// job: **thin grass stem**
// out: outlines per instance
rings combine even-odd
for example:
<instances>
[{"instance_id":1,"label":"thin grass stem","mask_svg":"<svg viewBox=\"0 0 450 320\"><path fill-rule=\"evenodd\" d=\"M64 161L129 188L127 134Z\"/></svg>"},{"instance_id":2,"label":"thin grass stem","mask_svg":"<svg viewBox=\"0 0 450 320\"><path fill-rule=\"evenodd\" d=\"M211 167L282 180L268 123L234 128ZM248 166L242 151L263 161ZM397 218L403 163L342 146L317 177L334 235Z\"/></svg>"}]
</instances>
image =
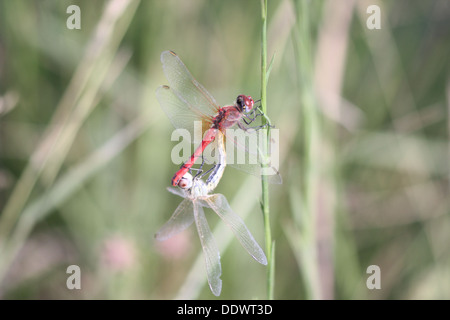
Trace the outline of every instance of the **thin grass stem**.
<instances>
[{"instance_id":1,"label":"thin grass stem","mask_svg":"<svg viewBox=\"0 0 450 320\"><path fill-rule=\"evenodd\" d=\"M261 205L263 214L265 235L265 240L266 254L268 258L267 281L267 298L271 300L274 298L274 257L272 254L272 240L270 224L269 199L268 180L266 175L261 175L262 189L262 203ZM261 34L261 109L263 114L267 114L266 92L267 82L267 0L261 0L262 27ZM268 138L269 130L264 128L266 134L262 135L263 139L262 144L262 151L263 155L267 155L268 145ZM267 125L267 119L263 116L263 125Z\"/></svg>"}]
</instances>

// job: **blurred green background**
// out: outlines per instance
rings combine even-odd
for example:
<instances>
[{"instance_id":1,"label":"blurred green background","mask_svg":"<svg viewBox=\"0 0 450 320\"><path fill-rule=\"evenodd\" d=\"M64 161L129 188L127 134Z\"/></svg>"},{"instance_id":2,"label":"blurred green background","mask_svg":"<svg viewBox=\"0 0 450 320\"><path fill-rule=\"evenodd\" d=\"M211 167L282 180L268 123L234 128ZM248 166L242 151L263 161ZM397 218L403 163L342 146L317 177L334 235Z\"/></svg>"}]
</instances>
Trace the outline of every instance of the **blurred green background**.
<instances>
[{"instance_id":1,"label":"blurred green background","mask_svg":"<svg viewBox=\"0 0 450 320\"><path fill-rule=\"evenodd\" d=\"M0 299L215 299L208 287L200 244L194 226L167 242L155 243L154 234L171 215L182 199L165 191L178 166L170 162L172 126L155 99L155 89L166 82L160 62L160 52L172 49L221 105L230 104L241 92L257 99L260 94L261 7L259 1L218 0L166 1L54 1L0 1ZM268 115L279 130L282 185L270 186L271 228L276 247L275 266L275 299L450 299L449 129L450 83L450 4L447 0L417 1L279 1L268 1L268 57L275 56L268 86ZM266 269L249 257L211 210L206 214L221 249L223 290L220 299L266 299ZM260 245L265 243L260 205L260 181L229 168L216 191L225 195L236 213L240 214ZM66 28L67 8L74 3L81 8L81 30ZM81 290L66 289L68 265L78 265L81 270ZM381 289L369 290L366 285L368 266L377 264L381 271ZM380 6L381 29L371 30L366 26L368 5Z\"/></svg>"}]
</instances>

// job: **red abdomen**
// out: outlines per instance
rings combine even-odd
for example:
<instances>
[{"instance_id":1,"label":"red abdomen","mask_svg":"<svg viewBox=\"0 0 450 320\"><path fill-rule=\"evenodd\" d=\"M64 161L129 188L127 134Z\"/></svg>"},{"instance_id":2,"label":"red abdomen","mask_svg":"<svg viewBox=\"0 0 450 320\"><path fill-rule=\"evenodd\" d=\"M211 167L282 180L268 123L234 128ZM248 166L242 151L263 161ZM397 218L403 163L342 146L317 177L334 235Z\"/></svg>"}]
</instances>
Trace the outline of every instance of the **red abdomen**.
<instances>
[{"instance_id":1,"label":"red abdomen","mask_svg":"<svg viewBox=\"0 0 450 320\"><path fill-rule=\"evenodd\" d=\"M214 128L210 128L206 133L203 140L202 140L201 144L194 152L191 156L189 160L176 172L172 179L172 184L173 186L177 186L182 177L183 177L194 164L198 157L201 156L204 150L214 139L216 135L217 130Z\"/></svg>"}]
</instances>

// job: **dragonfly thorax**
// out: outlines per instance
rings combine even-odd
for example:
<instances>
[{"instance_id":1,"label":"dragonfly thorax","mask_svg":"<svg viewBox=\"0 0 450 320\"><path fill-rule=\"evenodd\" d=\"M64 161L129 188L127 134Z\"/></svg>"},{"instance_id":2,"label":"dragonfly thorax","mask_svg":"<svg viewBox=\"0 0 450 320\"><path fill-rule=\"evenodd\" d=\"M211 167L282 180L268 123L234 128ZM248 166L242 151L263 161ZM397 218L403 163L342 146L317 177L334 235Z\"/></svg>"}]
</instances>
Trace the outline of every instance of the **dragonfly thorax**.
<instances>
[{"instance_id":1,"label":"dragonfly thorax","mask_svg":"<svg viewBox=\"0 0 450 320\"><path fill-rule=\"evenodd\" d=\"M194 199L200 197L207 196L208 194L207 184L202 180L200 179L194 179L192 187L187 191L189 198Z\"/></svg>"},{"instance_id":2,"label":"dragonfly thorax","mask_svg":"<svg viewBox=\"0 0 450 320\"><path fill-rule=\"evenodd\" d=\"M223 132L234 125L241 119L242 115L242 113L237 106L226 106L219 109L219 112L216 117L214 117L213 121L213 125L212 127L219 130Z\"/></svg>"}]
</instances>

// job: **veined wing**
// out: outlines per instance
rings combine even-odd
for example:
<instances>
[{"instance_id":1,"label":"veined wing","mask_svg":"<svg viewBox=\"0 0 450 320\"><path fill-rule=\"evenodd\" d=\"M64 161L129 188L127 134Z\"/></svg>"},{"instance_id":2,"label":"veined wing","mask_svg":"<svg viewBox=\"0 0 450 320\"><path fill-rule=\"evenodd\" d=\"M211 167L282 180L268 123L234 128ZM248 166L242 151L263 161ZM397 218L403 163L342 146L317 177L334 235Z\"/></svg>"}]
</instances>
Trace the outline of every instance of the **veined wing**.
<instances>
[{"instance_id":1,"label":"veined wing","mask_svg":"<svg viewBox=\"0 0 450 320\"><path fill-rule=\"evenodd\" d=\"M177 195L183 198L187 197L186 196L185 190L184 190L180 188L176 188L168 187L167 190L173 194Z\"/></svg>"},{"instance_id":2,"label":"veined wing","mask_svg":"<svg viewBox=\"0 0 450 320\"><path fill-rule=\"evenodd\" d=\"M242 245L253 258L260 263L267 266L267 259L262 249L255 240L243 221L237 214L233 212L226 199L224 195L220 194L215 194L213 195L207 196L197 201L203 201L207 203L209 207L213 209L219 216L231 229ZM204 207L205 205L203 202L202 204Z\"/></svg>"},{"instance_id":3,"label":"veined wing","mask_svg":"<svg viewBox=\"0 0 450 320\"><path fill-rule=\"evenodd\" d=\"M201 130L201 134L208 128L209 124L203 120L209 116L207 116L196 109L191 107L184 101L180 100L180 99L169 86L164 85L157 88L156 95L158 102L172 124L177 129L185 129L189 131L193 143L200 143L203 135L199 135L200 132L195 132L195 130Z\"/></svg>"},{"instance_id":4,"label":"veined wing","mask_svg":"<svg viewBox=\"0 0 450 320\"><path fill-rule=\"evenodd\" d=\"M176 209L171 217L158 231L155 235L155 238L159 241L163 241L186 229L194 222L193 205L191 199L184 199Z\"/></svg>"},{"instance_id":5,"label":"veined wing","mask_svg":"<svg viewBox=\"0 0 450 320\"><path fill-rule=\"evenodd\" d=\"M264 131L251 129L245 131L235 126L234 126L226 130L225 134L226 140L225 146L227 157L227 165L256 176L267 175L269 183L276 184L282 184L282 179L278 169L279 164L278 131L274 137L270 136L269 153L268 157L265 157L262 152L262 144Z\"/></svg>"},{"instance_id":6,"label":"veined wing","mask_svg":"<svg viewBox=\"0 0 450 320\"><path fill-rule=\"evenodd\" d=\"M222 285L222 280L220 279L221 273L220 254L205 216L202 206L197 202L199 201L194 201L194 216L204 255L206 267L208 281L210 288L214 295L219 296L221 291Z\"/></svg>"},{"instance_id":7,"label":"veined wing","mask_svg":"<svg viewBox=\"0 0 450 320\"><path fill-rule=\"evenodd\" d=\"M278 170L277 171L275 167L269 165L269 166L264 168L260 166L262 165L256 164L257 165L244 163L243 164L229 163L228 166L239 170L257 177L261 177L261 175L267 175L268 182L271 184L282 184L282 179L281 175Z\"/></svg>"},{"instance_id":8,"label":"veined wing","mask_svg":"<svg viewBox=\"0 0 450 320\"><path fill-rule=\"evenodd\" d=\"M274 165L277 159L274 153L274 158L270 158L266 161L267 167L261 167L261 163L265 161L260 153L252 154L244 150L243 147L237 147L237 143L226 143L226 152L222 152L225 156L225 162L221 158L220 147L216 139L208 145L203 152L202 156L206 163L211 164L226 163L226 165L234 168L246 173L259 177L262 175L268 175L268 182L272 184L282 184L282 179L281 175L277 169L278 165ZM197 163L201 163L201 159L198 159ZM259 148L258 150L255 152L259 152Z\"/></svg>"},{"instance_id":9,"label":"veined wing","mask_svg":"<svg viewBox=\"0 0 450 320\"><path fill-rule=\"evenodd\" d=\"M198 83L178 56L173 51L164 51L161 55L161 60L164 72L169 84L175 92L178 97L189 105L190 108L198 110L200 113L211 116L216 115L219 108L215 100L200 83Z\"/></svg>"}]
</instances>

